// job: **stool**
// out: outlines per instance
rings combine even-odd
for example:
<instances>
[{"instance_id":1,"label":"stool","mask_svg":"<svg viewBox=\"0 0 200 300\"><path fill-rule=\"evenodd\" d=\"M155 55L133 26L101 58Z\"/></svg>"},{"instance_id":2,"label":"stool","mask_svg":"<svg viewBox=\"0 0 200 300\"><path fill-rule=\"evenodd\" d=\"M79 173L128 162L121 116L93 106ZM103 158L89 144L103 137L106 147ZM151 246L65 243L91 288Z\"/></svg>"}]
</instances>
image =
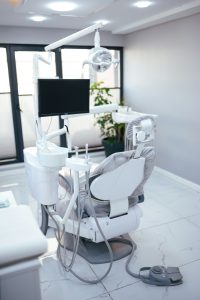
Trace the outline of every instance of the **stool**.
<instances>
[{"instance_id":1,"label":"stool","mask_svg":"<svg viewBox=\"0 0 200 300\"><path fill-rule=\"evenodd\" d=\"M47 241L41 232L36 221L33 216L28 206L23 205L13 206L0 209L0 300L41 300L41 296L39 274L39 269L41 265L38 259L40 255L46 252L47 248Z\"/></svg>"}]
</instances>

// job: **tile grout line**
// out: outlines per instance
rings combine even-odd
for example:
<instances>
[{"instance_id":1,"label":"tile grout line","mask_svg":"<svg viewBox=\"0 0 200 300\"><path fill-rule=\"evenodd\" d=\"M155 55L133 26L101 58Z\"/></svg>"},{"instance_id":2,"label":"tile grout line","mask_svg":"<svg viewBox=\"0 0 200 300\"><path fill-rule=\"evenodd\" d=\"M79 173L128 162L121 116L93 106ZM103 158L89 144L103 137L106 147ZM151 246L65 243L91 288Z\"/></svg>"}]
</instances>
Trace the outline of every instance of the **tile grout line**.
<instances>
[{"instance_id":1,"label":"tile grout line","mask_svg":"<svg viewBox=\"0 0 200 300\"><path fill-rule=\"evenodd\" d=\"M135 230L134 232L138 232L149 229L156 228L160 226L161 226L177 222L181 220L183 220L187 217L181 217L179 218L174 220L170 222L166 222L156 225L154 225L147 227Z\"/></svg>"},{"instance_id":2,"label":"tile grout line","mask_svg":"<svg viewBox=\"0 0 200 300\"><path fill-rule=\"evenodd\" d=\"M186 187L196 191L200 193L200 185L189 180L175 174L164 169L157 166L155 166L154 169L157 174L161 174L166 177L177 183L181 184Z\"/></svg>"},{"instance_id":3,"label":"tile grout line","mask_svg":"<svg viewBox=\"0 0 200 300\"><path fill-rule=\"evenodd\" d=\"M106 287L102 281L102 280L98 282L103 286L104 290L105 288L106 293L109 293ZM89 263L89 266L92 271L97 278L98 278L98 276Z\"/></svg>"},{"instance_id":4,"label":"tile grout line","mask_svg":"<svg viewBox=\"0 0 200 300\"><path fill-rule=\"evenodd\" d=\"M171 211L174 212L179 216L181 217L179 218L185 218L194 216L200 214L200 210L199 213L186 216L182 216L179 212L175 211L173 211L171 207L170 207L165 203L160 203L158 200L154 199L153 199L156 203L164 207L165 208L166 208ZM200 198L198 198L197 201L200 201Z\"/></svg>"},{"instance_id":5,"label":"tile grout line","mask_svg":"<svg viewBox=\"0 0 200 300\"><path fill-rule=\"evenodd\" d=\"M200 228L200 225L195 224L193 221L189 220L190 217L194 217L200 215L200 213L196 214L191 216L185 217L185 221L186 220L191 224L197 227L198 228Z\"/></svg>"},{"instance_id":6,"label":"tile grout line","mask_svg":"<svg viewBox=\"0 0 200 300\"><path fill-rule=\"evenodd\" d=\"M184 263L186 264L179 265L179 267L182 267L192 264L192 263L200 261L200 257L199 259L194 260L190 262Z\"/></svg>"},{"instance_id":7,"label":"tile grout line","mask_svg":"<svg viewBox=\"0 0 200 300\"><path fill-rule=\"evenodd\" d=\"M138 280L134 282L120 287L117 287L117 288L110 291L107 293L111 293L118 290L131 286L136 284L142 281L140 280Z\"/></svg>"}]
</instances>

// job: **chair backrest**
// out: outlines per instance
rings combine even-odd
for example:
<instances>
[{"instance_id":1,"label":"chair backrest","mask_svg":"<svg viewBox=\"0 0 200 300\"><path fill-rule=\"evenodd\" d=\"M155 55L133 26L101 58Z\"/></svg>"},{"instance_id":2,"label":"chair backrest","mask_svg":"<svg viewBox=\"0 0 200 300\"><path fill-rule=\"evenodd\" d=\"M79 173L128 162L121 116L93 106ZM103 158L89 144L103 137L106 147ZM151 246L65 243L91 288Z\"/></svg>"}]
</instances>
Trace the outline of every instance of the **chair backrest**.
<instances>
[{"instance_id":1,"label":"chair backrest","mask_svg":"<svg viewBox=\"0 0 200 300\"><path fill-rule=\"evenodd\" d=\"M129 196L137 187L141 182L143 178L144 174L144 167L145 159L146 158L142 157L138 159L132 158L125 163L118 167L112 171L103 174L94 179L91 184L90 188L93 195L97 198L102 200L115 199L121 199Z\"/></svg>"},{"instance_id":2,"label":"chair backrest","mask_svg":"<svg viewBox=\"0 0 200 300\"><path fill-rule=\"evenodd\" d=\"M109 172L103 174L95 178L92 182L90 186L91 192L93 196L100 200L110 200L110 218L114 217L128 213L129 206L128 197L131 195L132 191L136 189L141 183L144 177L144 171L145 157L140 158L136 159L131 158L126 162L120 166Z\"/></svg>"}]
</instances>

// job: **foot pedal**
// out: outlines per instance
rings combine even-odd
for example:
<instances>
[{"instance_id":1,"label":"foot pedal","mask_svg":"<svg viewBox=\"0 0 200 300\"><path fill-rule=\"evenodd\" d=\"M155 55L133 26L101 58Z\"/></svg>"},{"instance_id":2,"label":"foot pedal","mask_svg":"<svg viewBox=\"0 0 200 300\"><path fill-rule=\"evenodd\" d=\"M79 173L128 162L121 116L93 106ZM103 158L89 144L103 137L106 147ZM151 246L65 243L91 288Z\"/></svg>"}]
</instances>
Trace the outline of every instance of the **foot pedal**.
<instances>
[{"instance_id":1,"label":"foot pedal","mask_svg":"<svg viewBox=\"0 0 200 300\"><path fill-rule=\"evenodd\" d=\"M183 283L182 278L183 280L183 277L178 267L170 267L158 266L154 266L152 267L145 267L141 268L139 273L140 279L144 282L148 284L160 286L173 286L178 285Z\"/></svg>"}]
</instances>

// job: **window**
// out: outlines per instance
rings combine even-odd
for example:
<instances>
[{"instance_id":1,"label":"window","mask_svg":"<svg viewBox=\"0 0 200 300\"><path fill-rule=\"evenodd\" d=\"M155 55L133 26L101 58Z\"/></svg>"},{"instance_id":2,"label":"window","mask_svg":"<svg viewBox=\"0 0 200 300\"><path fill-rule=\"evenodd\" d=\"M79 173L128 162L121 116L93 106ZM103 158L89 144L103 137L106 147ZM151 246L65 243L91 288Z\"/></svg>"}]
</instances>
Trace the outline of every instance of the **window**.
<instances>
[{"instance_id":1,"label":"window","mask_svg":"<svg viewBox=\"0 0 200 300\"><path fill-rule=\"evenodd\" d=\"M0 152L0 163L11 161L23 161L23 148L35 145L36 138L35 133L33 91L33 55L36 53L45 56L49 55L44 51L44 46L36 45L0 45L0 99L1 103L0 116L1 121L0 132L1 143ZM39 63L39 70L40 78L51 78L57 76L65 78L91 78L89 66L85 65L83 70L83 61L88 58L90 47L83 47L70 46L57 49L53 54L53 60L51 66L46 65L43 62ZM87 115L70 119L70 133L72 137L72 144L83 148L87 142L90 148L96 148L101 146L101 139L98 127L94 127L94 116ZM121 57L120 65L116 68L113 66L104 73L93 74L92 81L104 81L104 85L111 88L113 96L113 102L118 102L122 94L122 79L121 75L122 69L122 48L109 48L115 58ZM63 126L62 120L58 117L45 117L41 119L45 130L50 132ZM66 146L66 140L65 136L54 138L52 141L62 146Z\"/></svg>"},{"instance_id":2,"label":"window","mask_svg":"<svg viewBox=\"0 0 200 300\"><path fill-rule=\"evenodd\" d=\"M0 50L0 108L0 118L1 122L0 131L0 160L15 159L16 157L16 151L15 140L12 110L11 102L10 85L8 73L8 68L7 59L6 48L1 47Z\"/></svg>"},{"instance_id":3,"label":"window","mask_svg":"<svg viewBox=\"0 0 200 300\"><path fill-rule=\"evenodd\" d=\"M111 92L113 96L113 103L119 103L121 90L120 92L120 84L121 80L120 75L120 64L116 67L113 65L106 71L102 73L96 73L92 72L90 75L90 70L88 65L83 66L83 62L88 59L89 51L91 50L87 49L66 48L61 50L62 64L62 70L63 78L92 78L92 81L95 82L103 81L105 86L111 88ZM87 115L79 117L71 118L69 122L69 126L70 133L72 140L72 144L80 147L84 147L87 142L89 147L93 148L101 146L101 138L100 131L96 125L95 127L95 119L93 115ZM110 50L113 57L120 59L120 50ZM91 106L92 104L92 98L91 101Z\"/></svg>"},{"instance_id":4,"label":"window","mask_svg":"<svg viewBox=\"0 0 200 300\"><path fill-rule=\"evenodd\" d=\"M33 58L35 54L39 54L46 58L49 54L44 52L28 51L16 51L15 56L17 75L18 92L20 109L21 115L22 129L23 135L24 147L34 146L36 141L35 129L34 114L34 105L33 94L34 90L33 79ZM44 78L50 77L55 78L56 74L55 61L55 56L54 54L52 63L50 66L42 62L39 62L39 77ZM44 131L53 130L59 130L59 122L58 117L46 117L42 119L42 123ZM59 137L51 140L59 145Z\"/></svg>"}]
</instances>

